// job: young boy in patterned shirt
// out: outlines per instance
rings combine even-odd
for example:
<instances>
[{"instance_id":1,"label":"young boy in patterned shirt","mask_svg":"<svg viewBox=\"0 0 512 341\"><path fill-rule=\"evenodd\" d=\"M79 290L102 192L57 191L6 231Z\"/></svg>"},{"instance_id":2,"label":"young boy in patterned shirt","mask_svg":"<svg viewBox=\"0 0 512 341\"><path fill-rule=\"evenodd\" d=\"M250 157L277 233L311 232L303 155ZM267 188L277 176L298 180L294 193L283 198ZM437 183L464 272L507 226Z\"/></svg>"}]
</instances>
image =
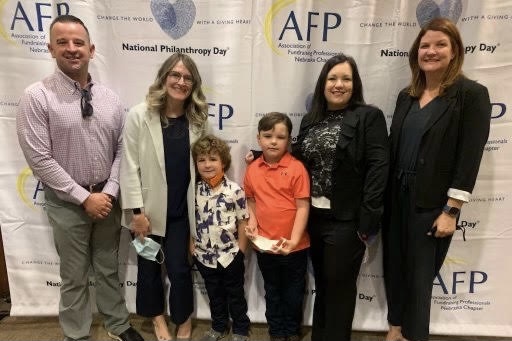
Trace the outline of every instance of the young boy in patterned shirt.
<instances>
[{"instance_id":1,"label":"young boy in patterned shirt","mask_svg":"<svg viewBox=\"0 0 512 341\"><path fill-rule=\"evenodd\" d=\"M211 328L200 341L215 341L225 337L228 332L230 315L232 320L233 341L241 341L248 340L250 321L247 315L247 303L244 290L244 276L245 272L244 255L247 245L247 239L245 232L248 216L244 191L240 186L226 177L224 172L229 169L231 161L229 147L224 141L212 135L208 135L199 139L192 147L192 155L201 179L196 183L196 215L197 225L196 230L191 237L191 251L195 258L195 263L204 280L209 299L212 323Z\"/></svg>"}]
</instances>

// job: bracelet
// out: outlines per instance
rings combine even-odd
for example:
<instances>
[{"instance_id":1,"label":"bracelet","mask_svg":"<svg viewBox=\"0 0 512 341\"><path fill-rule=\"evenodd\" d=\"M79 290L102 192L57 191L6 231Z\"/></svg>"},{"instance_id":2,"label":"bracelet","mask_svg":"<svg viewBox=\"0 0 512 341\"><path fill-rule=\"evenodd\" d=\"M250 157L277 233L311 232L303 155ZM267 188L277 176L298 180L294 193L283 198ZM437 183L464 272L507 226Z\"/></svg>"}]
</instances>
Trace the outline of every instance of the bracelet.
<instances>
[{"instance_id":1,"label":"bracelet","mask_svg":"<svg viewBox=\"0 0 512 341\"><path fill-rule=\"evenodd\" d=\"M132 209L133 213L133 214L137 215L142 213L141 208L134 208Z\"/></svg>"}]
</instances>

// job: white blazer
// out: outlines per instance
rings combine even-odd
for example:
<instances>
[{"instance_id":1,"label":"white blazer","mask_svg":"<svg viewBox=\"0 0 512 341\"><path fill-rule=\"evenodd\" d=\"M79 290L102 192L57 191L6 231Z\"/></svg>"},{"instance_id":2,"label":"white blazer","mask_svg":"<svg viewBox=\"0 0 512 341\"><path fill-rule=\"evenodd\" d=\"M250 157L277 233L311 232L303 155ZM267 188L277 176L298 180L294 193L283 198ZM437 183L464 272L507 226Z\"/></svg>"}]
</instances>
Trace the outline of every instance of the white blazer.
<instances>
[{"instance_id":1,"label":"white blazer","mask_svg":"<svg viewBox=\"0 0 512 341\"><path fill-rule=\"evenodd\" d=\"M163 139L160 117L158 113L148 112L147 104L143 102L131 108L127 116L123 132L123 146L120 169L120 200L123 211L122 224L128 227L132 217L132 208L142 208L150 221L151 234L165 237L167 212L167 188ZM195 166L191 154L190 159L190 172L191 178L187 192L188 214L191 232L195 234L195 181L196 177ZM211 131L207 120L200 130L191 124L189 130L189 138L191 146L200 137Z\"/></svg>"}]
</instances>

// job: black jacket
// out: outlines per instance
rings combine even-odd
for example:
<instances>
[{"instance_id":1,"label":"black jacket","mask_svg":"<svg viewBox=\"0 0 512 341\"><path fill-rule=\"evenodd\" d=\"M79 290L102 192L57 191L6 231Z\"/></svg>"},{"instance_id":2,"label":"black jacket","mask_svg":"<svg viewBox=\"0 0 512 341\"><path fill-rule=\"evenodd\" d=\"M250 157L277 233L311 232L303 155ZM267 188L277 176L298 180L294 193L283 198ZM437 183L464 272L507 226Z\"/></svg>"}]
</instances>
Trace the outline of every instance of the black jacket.
<instances>
[{"instance_id":1,"label":"black jacket","mask_svg":"<svg viewBox=\"0 0 512 341\"><path fill-rule=\"evenodd\" d=\"M433 208L442 207L447 202L447 192L449 188L457 189L468 192L472 192L477 176L482 155L489 133L491 110L489 95L486 87L464 77L460 77L453 85L449 87L441 97L441 107L439 111L434 113L424 129L418 153L416 167L416 205L423 208ZM390 130L391 162L390 174L394 174L394 169L398 156L400 135L403 122L414 100L406 91L402 90L398 96Z\"/></svg>"},{"instance_id":2,"label":"black jacket","mask_svg":"<svg viewBox=\"0 0 512 341\"><path fill-rule=\"evenodd\" d=\"M389 156L388 137L385 118L381 110L375 107L364 105L358 105L345 111L341 130L336 149L332 173L332 185L331 212L338 220L355 220L359 232L367 235L376 234L380 227L381 216L383 212L383 197L388 175ZM309 130L312 126L310 113L302 119L296 143L292 147L294 155L305 163L305 167L309 168L301 154L302 143Z\"/></svg>"}]
</instances>

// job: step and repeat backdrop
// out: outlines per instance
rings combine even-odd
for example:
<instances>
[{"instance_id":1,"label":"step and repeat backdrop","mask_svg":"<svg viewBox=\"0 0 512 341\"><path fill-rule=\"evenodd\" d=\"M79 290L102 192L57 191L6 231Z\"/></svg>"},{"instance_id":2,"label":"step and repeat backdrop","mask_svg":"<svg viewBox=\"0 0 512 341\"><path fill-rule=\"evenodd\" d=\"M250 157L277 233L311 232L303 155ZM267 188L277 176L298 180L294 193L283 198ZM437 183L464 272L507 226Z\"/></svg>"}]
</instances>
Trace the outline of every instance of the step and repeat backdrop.
<instances>
[{"instance_id":1,"label":"step and repeat backdrop","mask_svg":"<svg viewBox=\"0 0 512 341\"><path fill-rule=\"evenodd\" d=\"M435 16L449 17L456 22L465 43L465 74L488 87L493 105L491 133L485 151L477 183L470 202L464 206L460 222L466 229L466 242L458 231L442 270L435 281L432 303L432 333L447 334L512 336L512 263L509 257L512 244L512 168L510 96L512 85L512 0L442 0L391 0L387 1L367 0L252 0L145 0L137 1L115 0L98 1L0 0L0 223L4 243L12 303L11 315L57 315L59 295L59 259L55 251L51 230L43 210L44 200L42 185L27 166L17 142L15 120L20 95L25 87L53 72L55 64L48 51L49 25L55 16L68 13L80 17L89 28L96 51L90 70L93 78L113 88L120 96L127 110L143 100L160 64L172 53L179 51L189 54L199 66L209 106L209 119L217 134L229 142L234 162L228 176L240 183L245 169L243 156L248 149L256 147L257 122L264 113L278 111L288 114L293 121L296 135L322 65L331 56L341 52L355 57L362 76L366 101L381 108L390 123L397 94L409 82L408 51L422 23ZM384 330L387 326L380 244L378 240L369 251L369 260L361 268L354 328L361 330ZM119 264L121 271L120 286L125 294L128 307L134 313L137 265L128 230L124 230L121 241ZM246 289L251 321L265 322L264 290L254 254L248 257ZM196 318L210 318L206 293L200 274L195 270ZM305 324L310 324L314 287L310 270L304 315ZM90 287L94 293L95 281L91 272Z\"/></svg>"}]
</instances>

